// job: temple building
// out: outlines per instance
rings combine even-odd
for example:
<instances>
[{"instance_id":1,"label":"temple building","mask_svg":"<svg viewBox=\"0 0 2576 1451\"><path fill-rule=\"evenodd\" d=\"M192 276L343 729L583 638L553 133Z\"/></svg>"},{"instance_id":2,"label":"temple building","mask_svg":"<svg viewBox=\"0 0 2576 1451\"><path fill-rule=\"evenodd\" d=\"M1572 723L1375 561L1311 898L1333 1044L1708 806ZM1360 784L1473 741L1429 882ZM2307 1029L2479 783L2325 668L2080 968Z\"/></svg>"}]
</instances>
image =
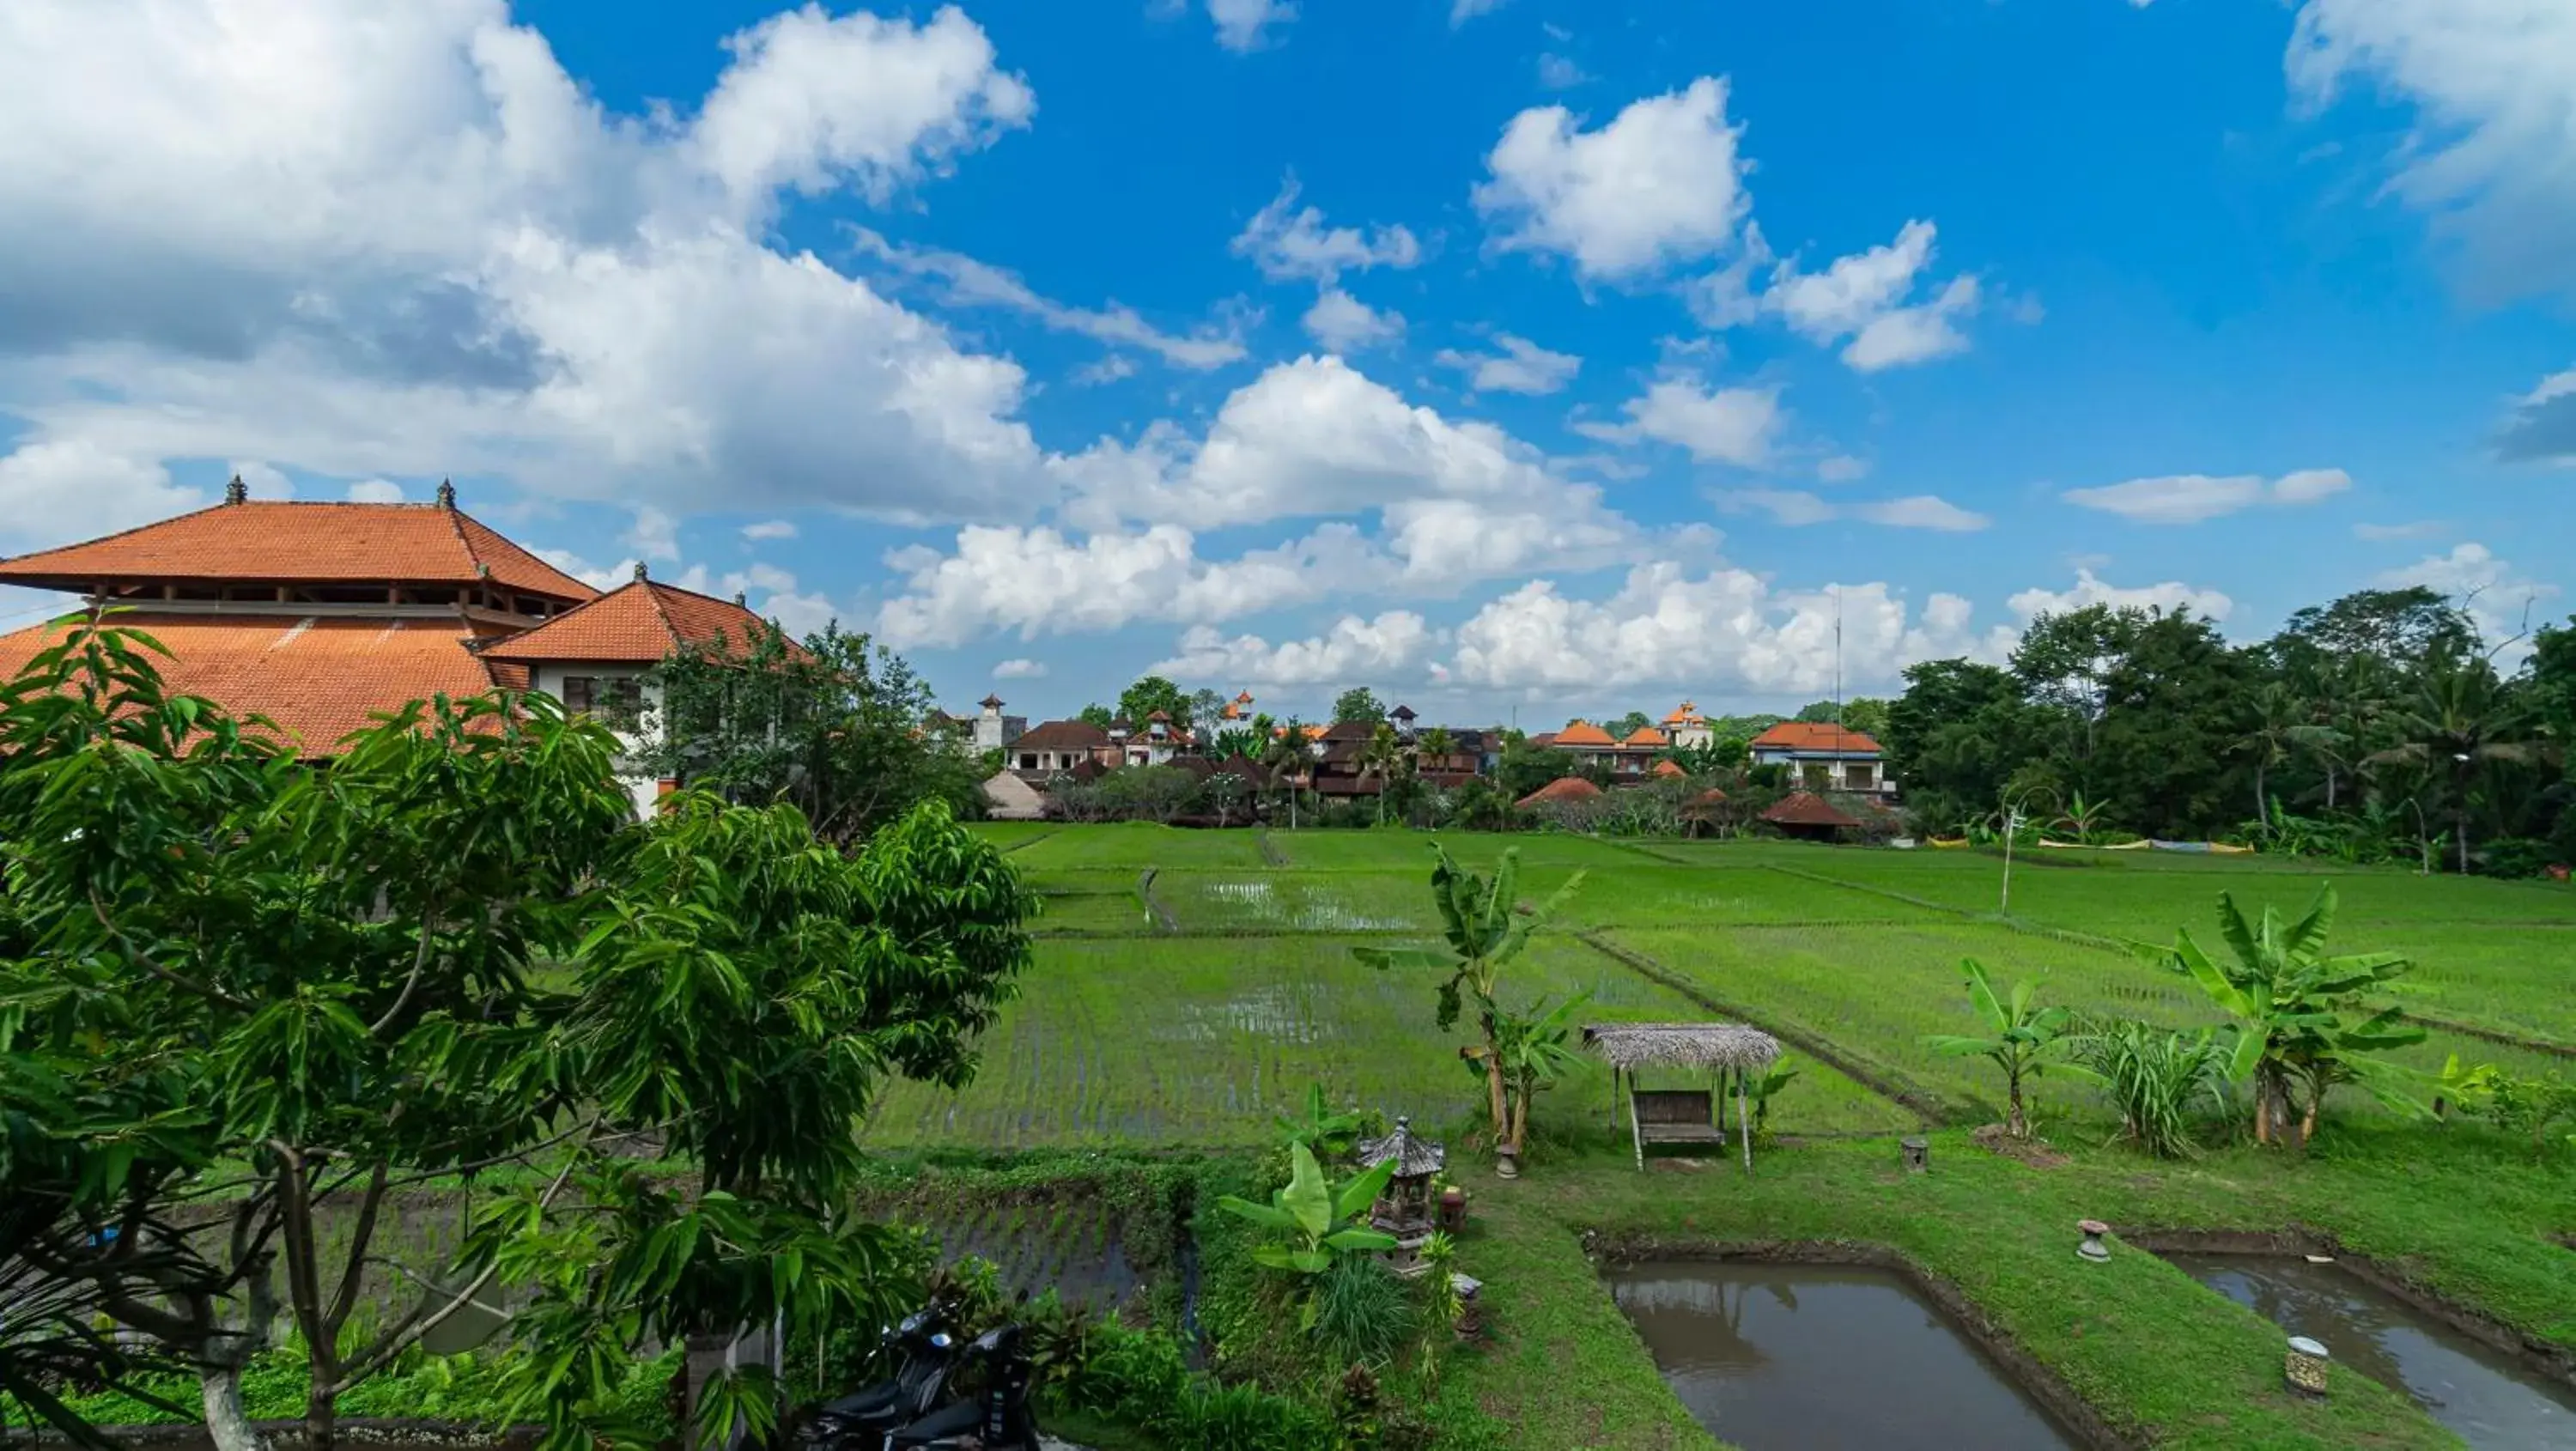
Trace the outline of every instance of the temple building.
<instances>
[{"instance_id":1,"label":"temple building","mask_svg":"<svg viewBox=\"0 0 2576 1451\"><path fill-rule=\"evenodd\" d=\"M149 633L172 653L160 666L169 689L212 699L236 715L267 718L302 759L328 758L343 738L417 698L478 696L495 688L544 689L577 710L603 710L632 744L639 707L649 707L643 675L680 645L726 637L742 641L760 621L746 607L644 579L604 595L458 509L453 487L442 483L432 504L250 500L237 478L221 504L99 539L0 560L0 583L64 591L119 609L115 622ZM61 634L50 622L0 636L0 678L12 675ZM640 776L627 782L642 810L668 785Z\"/></svg>"}]
</instances>

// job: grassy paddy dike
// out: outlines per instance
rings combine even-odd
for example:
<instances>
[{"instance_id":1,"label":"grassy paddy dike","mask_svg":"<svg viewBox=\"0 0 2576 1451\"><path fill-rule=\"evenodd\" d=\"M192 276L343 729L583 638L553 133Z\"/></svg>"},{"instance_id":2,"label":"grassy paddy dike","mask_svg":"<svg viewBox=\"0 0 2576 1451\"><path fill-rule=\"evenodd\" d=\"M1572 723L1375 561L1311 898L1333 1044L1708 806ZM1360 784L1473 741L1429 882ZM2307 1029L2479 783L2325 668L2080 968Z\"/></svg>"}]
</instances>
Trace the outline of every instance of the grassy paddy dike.
<instances>
[{"instance_id":1,"label":"grassy paddy dike","mask_svg":"<svg viewBox=\"0 0 2576 1451\"><path fill-rule=\"evenodd\" d=\"M2342 895L2335 950L2403 950L2417 961L2400 1001L2432 1034L2402 1059L2430 1070L2450 1054L2531 1072L2576 1064L2576 890L2263 860L2086 853L2017 864L2010 916L1995 911L2000 862L1976 853L1451 835L1451 851L1482 871L1505 845L1520 847L1528 897L1587 872L1574 906L1510 971L1513 992L1589 992L1588 1020L1742 1018L1775 1031L1801 1063L1751 1177L1719 1164L1636 1173L1602 1073L1582 1072L1537 1105L1538 1144L1517 1183L1459 1154L1475 1204L1459 1267L1487 1282L1487 1343L1453 1362L1442 1396L1531 1450L1712 1446L1671 1393L1598 1277L1604 1257L1736 1254L1893 1265L1930 1291L2090 1441L2117 1446L2404 1448L2460 1444L2405 1397L2337 1365L2333 1395L2309 1402L2281 1389L2281 1332L2142 1250L2118 1242L2106 1267L2077 1260L2075 1220L2092 1217L2162 1246L2194 1232L2253 1231L2332 1249L2565 1367L2576 1359L2576 1153L2548 1157L2471 1124L2400 1123L2346 1090L2305 1158L2237 1146L2163 1163L2107 1142L2114 1123L2081 1088L2042 1080L2036 1113L2061 1162L2041 1167L1989 1153L1968 1132L1997 1116L1991 1066L1926 1054L1924 1034L1973 1031L1957 960L1975 955L2003 982L2039 976L2044 1000L2186 1026L2214 1020L2195 992L2136 952L2187 925L2207 941L2218 892L2296 911L2329 879ZM1479 1092L1431 1021L1431 986L1360 967L1350 946L1434 937L1425 834L1010 824L986 827L1046 898L1036 965L984 1045L984 1072L961 1094L902 1087L871 1121L869 1142L898 1163L920 1153L1042 1164L1073 1150L1247 1165L1307 1088L1464 1133ZM1928 1132L1934 1172L1904 1175L1895 1138Z\"/></svg>"}]
</instances>

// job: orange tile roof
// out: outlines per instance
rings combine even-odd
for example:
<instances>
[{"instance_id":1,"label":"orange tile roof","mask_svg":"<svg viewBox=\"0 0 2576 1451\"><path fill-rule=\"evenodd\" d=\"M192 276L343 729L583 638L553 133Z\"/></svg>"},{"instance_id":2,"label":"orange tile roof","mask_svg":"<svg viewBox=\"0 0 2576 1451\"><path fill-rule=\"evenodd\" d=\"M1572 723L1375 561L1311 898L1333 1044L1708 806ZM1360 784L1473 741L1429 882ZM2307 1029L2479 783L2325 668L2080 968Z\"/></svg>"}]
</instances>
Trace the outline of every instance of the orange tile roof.
<instances>
[{"instance_id":1,"label":"orange tile roof","mask_svg":"<svg viewBox=\"0 0 2576 1451\"><path fill-rule=\"evenodd\" d=\"M1661 760L1656 763L1650 774L1660 778L1681 778L1687 774L1679 764L1671 760Z\"/></svg>"},{"instance_id":2,"label":"orange tile roof","mask_svg":"<svg viewBox=\"0 0 2576 1451\"><path fill-rule=\"evenodd\" d=\"M1585 721L1575 720L1554 735L1551 744L1559 747L1576 746L1612 746L1617 744L1606 731Z\"/></svg>"},{"instance_id":3,"label":"orange tile roof","mask_svg":"<svg viewBox=\"0 0 2576 1451\"><path fill-rule=\"evenodd\" d=\"M1757 736L1750 744L1753 749L1781 749L1797 751L1818 751L1876 755L1883 753L1879 743L1867 735L1830 723L1800 722L1791 721L1776 725Z\"/></svg>"},{"instance_id":4,"label":"orange tile roof","mask_svg":"<svg viewBox=\"0 0 2576 1451\"><path fill-rule=\"evenodd\" d=\"M589 600L598 591L543 561L468 515L444 505L287 501L247 501L215 506L86 542L0 561L0 582L83 591L100 582L203 581L472 584L486 579L514 591L566 601Z\"/></svg>"},{"instance_id":5,"label":"orange tile roof","mask_svg":"<svg viewBox=\"0 0 2576 1451\"><path fill-rule=\"evenodd\" d=\"M1592 782L1581 777L1565 777L1547 784L1520 799L1517 805L1523 807L1586 800L1599 797L1604 793Z\"/></svg>"},{"instance_id":6,"label":"orange tile roof","mask_svg":"<svg viewBox=\"0 0 2576 1451\"><path fill-rule=\"evenodd\" d=\"M1699 723L1702 719L1696 712L1695 704L1686 700L1676 709L1665 717L1663 723L1667 725L1677 725Z\"/></svg>"},{"instance_id":7,"label":"orange tile roof","mask_svg":"<svg viewBox=\"0 0 2576 1451\"><path fill-rule=\"evenodd\" d=\"M742 605L641 578L485 649L486 660L519 662L592 662L659 663L685 644L706 644L721 636L737 651L768 624Z\"/></svg>"},{"instance_id":8,"label":"orange tile roof","mask_svg":"<svg viewBox=\"0 0 2576 1451\"><path fill-rule=\"evenodd\" d=\"M331 755L342 738L373 723L372 716L443 692L453 698L477 696L495 687L493 673L464 645L472 630L460 619L272 615L232 616L139 612L115 617L117 626L146 632L172 652L172 658L154 658L167 690L210 698L237 716L266 716L306 759ZM60 628L49 622L0 637L0 679L15 674L29 658L60 637Z\"/></svg>"},{"instance_id":9,"label":"orange tile roof","mask_svg":"<svg viewBox=\"0 0 2576 1451\"><path fill-rule=\"evenodd\" d=\"M1849 828L1859 827L1862 823L1840 811L1822 797L1810 792L1792 792L1763 812L1761 819L1772 824Z\"/></svg>"},{"instance_id":10,"label":"orange tile roof","mask_svg":"<svg viewBox=\"0 0 2576 1451\"><path fill-rule=\"evenodd\" d=\"M1641 727L1625 738L1623 745L1635 747L1661 747L1671 743L1664 734L1650 726Z\"/></svg>"}]
</instances>

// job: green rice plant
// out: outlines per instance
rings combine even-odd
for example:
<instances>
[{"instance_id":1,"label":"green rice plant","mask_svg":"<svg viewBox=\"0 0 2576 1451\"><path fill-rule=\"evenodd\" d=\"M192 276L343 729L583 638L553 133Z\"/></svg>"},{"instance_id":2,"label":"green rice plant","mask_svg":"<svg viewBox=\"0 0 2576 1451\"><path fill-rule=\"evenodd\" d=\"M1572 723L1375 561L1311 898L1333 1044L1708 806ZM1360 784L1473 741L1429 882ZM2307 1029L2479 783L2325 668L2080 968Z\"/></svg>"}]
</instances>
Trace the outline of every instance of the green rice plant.
<instances>
[{"instance_id":1,"label":"green rice plant","mask_svg":"<svg viewBox=\"0 0 2576 1451\"><path fill-rule=\"evenodd\" d=\"M2066 1066L2098 1083L2123 1119L2121 1133L2156 1158L2179 1158L2192 1152L2192 1114L2197 1106L2225 1113L2229 1103L2228 1060L2233 1044L2210 1029L2182 1032L2159 1028L2131 1018L2081 1023L2061 1041L2072 1061Z\"/></svg>"}]
</instances>

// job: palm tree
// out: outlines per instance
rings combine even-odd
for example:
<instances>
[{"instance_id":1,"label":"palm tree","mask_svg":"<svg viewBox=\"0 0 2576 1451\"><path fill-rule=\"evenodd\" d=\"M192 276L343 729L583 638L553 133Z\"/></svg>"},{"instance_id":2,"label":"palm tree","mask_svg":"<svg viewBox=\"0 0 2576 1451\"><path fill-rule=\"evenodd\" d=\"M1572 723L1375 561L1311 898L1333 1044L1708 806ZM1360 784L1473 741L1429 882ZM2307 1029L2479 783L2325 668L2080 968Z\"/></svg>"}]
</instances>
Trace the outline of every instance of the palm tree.
<instances>
[{"instance_id":1,"label":"palm tree","mask_svg":"<svg viewBox=\"0 0 2576 1451\"><path fill-rule=\"evenodd\" d=\"M1419 753L1436 761L1444 762L1457 751L1454 735L1446 727L1434 727L1422 732L1418 739Z\"/></svg>"},{"instance_id":2,"label":"palm tree","mask_svg":"<svg viewBox=\"0 0 2576 1451\"><path fill-rule=\"evenodd\" d=\"M2471 813L2480 774L2499 764L2535 764L2544 757L2544 745L2521 737L2525 714L2512 703L2488 660L2444 655L2428 661L2417 697L2397 712L2405 743L2369 756L2372 766L2414 765L2445 783L2451 798L2460 873L2470 871Z\"/></svg>"},{"instance_id":3,"label":"palm tree","mask_svg":"<svg viewBox=\"0 0 2576 1451\"><path fill-rule=\"evenodd\" d=\"M2251 729L2236 749L2253 758L2256 819L2269 819L2271 812L2267 783L2269 769L2289 759L2293 749L2307 750L2329 741L2336 733L2312 722L2310 705L2277 680L2263 685L2253 696L2254 721Z\"/></svg>"},{"instance_id":4,"label":"palm tree","mask_svg":"<svg viewBox=\"0 0 2576 1451\"><path fill-rule=\"evenodd\" d=\"M1305 727L1293 715L1271 738L1265 747L1261 762L1268 772L1270 785L1274 790L1285 784L1288 791L1292 832L1297 826L1298 779L1312 762Z\"/></svg>"},{"instance_id":5,"label":"palm tree","mask_svg":"<svg viewBox=\"0 0 2576 1451\"><path fill-rule=\"evenodd\" d=\"M1380 826L1384 825L1386 791L1392 775L1405 759L1404 747L1390 724L1380 722L1358 757L1359 775L1363 781L1374 775L1379 783L1377 802L1377 821Z\"/></svg>"}]
</instances>

